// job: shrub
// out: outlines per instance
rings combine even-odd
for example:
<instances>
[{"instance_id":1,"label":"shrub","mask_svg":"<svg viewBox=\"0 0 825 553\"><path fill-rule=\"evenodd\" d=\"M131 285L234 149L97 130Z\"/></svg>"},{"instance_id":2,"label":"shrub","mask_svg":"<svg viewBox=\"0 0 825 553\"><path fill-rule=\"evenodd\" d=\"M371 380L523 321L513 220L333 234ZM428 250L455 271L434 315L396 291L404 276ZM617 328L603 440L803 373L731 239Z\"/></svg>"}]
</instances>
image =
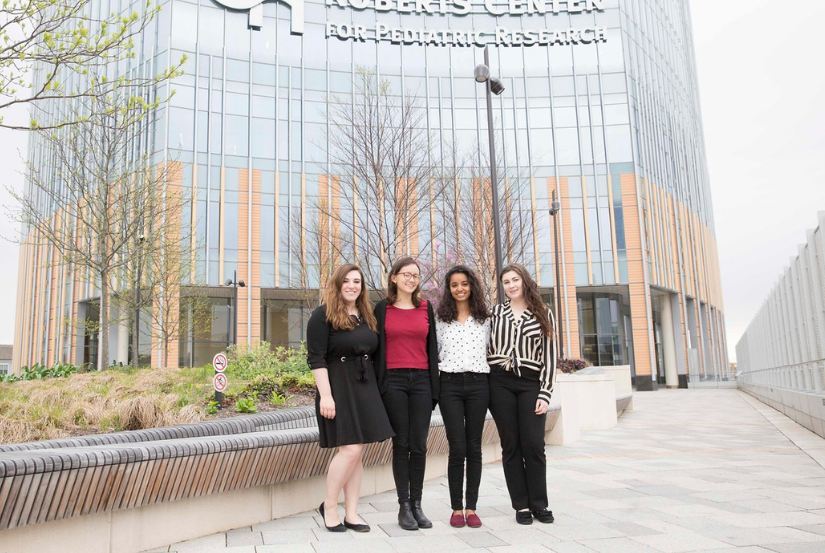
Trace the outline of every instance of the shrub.
<instances>
[{"instance_id":1,"label":"shrub","mask_svg":"<svg viewBox=\"0 0 825 553\"><path fill-rule=\"evenodd\" d=\"M578 371L587 367L592 366L590 362L584 359L557 359L557 367L560 372L565 373L574 373Z\"/></svg>"},{"instance_id":2,"label":"shrub","mask_svg":"<svg viewBox=\"0 0 825 553\"><path fill-rule=\"evenodd\" d=\"M237 398L236 404L235 411L241 413L257 413L257 408L254 396L249 398Z\"/></svg>"},{"instance_id":3,"label":"shrub","mask_svg":"<svg viewBox=\"0 0 825 553\"><path fill-rule=\"evenodd\" d=\"M249 380L260 374L280 375L285 373L294 374L309 374L310 371L306 361L306 350L303 344L297 349L279 346L273 351L268 342L261 342L251 345L240 344L230 346L227 350L228 367L227 372L238 379Z\"/></svg>"},{"instance_id":4,"label":"shrub","mask_svg":"<svg viewBox=\"0 0 825 553\"><path fill-rule=\"evenodd\" d=\"M259 374L252 378L243 390L239 391L238 396L269 398L272 405L285 405L291 394L300 391L308 391L314 389L315 384L312 375L289 373L284 372L280 375L264 374Z\"/></svg>"},{"instance_id":5,"label":"shrub","mask_svg":"<svg viewBox=\"0 0 825 553\"><path fill-rule=\"evenodd\" d=\"M241 379L249 379L260 373L273 373L277 372L277 360L271 351L268 343L264 342L252 345L238 344L229 346L226 353L228 362L227 373Z\"/></svg>"},{"instance_id":6,"label":"shrub","mask_svg":"<svg viewBox=\"0 0 825 553\"><path fill-rule=\"evenodd\" d=\"M30 367L26 366L22 367L20 373L19 377L13 374L4 375L0 374L0 382L9 382L39 380L50 378L63 378L78 372L78 367L69 363L63 363L59 362L48 368L41 364L36 363Z\"/></svg>"}]
</instances>

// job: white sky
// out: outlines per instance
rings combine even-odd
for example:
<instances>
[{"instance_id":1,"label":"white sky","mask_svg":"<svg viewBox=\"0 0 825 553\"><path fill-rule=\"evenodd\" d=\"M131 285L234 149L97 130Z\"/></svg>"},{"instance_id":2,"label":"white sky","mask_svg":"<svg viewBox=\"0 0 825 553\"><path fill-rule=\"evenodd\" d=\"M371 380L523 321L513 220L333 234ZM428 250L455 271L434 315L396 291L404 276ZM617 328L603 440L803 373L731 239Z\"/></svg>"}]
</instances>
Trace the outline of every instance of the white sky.
<instances>
[{"instance_id":1,"label":"white sky","mask_svg":"<svg viewBox=\"0 0 825 553\"><path fill-rule=\"evenodd\" d=\"M825 3L820 0L797 0L788 3L771 0L691 0L691 5L705 135L719 251L730 359L735 361L735 345L801 244L806 241L805 230L817 226L817 212L825 209L825 77L821 26L825 18Z\"/></svg>"},{"instance_id":2,"label":"white sky","mask_svg":"<svg viewBox=\"0 0 825 553\"><path fill-rule=\"evenodd\" d=\"M730 360L736 359L734 346L805 237L805 230L817 226L816 211L825 210L825 81L821 24L825 19L825 3L820 0L797 0L788 3L771 0L691 0L691 6L709 167L722 276ZM4 269L0 274L0 343L12 343L13 336L18 262L17 246L0 239L0 256ZM11 201L4 186L22 186L20 154L26 147L26 134L0 130L0 205L7 208ZM4 217L0 218L0 237L13 237L17 227ZM16 117L25 120L25 113L4 113L7 118Z\"/></svg>"}]
</instances>

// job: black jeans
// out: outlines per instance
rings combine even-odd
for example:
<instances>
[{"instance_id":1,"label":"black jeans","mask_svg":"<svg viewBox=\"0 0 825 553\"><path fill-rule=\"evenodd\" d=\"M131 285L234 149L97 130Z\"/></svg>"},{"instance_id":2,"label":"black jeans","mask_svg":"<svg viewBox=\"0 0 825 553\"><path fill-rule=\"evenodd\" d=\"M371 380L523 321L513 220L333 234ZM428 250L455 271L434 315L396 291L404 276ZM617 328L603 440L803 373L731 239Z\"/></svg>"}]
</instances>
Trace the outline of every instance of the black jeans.
<instances>
[{"instance_id":1,"label":"black jeans","mask_svg":"<svg viewBox=\"0 0 825 553\"><path fill-rule=\"evenodd\" d=\"M387 369L388 388L382 398L393 429L396 435L393 439L393 471L399 502L407 500L421 500L426 462L427 439L433 406L432 387L429 370L411 369Z\"/></svg>"},{"instance_id":2,"label":"black jeans","mask_svg":"<svg viewBox=\"0 0 825 553\"><path fill-rule=\"evenodd\" d=\"M548 505L546 481L545 430L546 415L535 415L535 409L540 387L538 372L527 369L522 370L521 375L492 366L490 377L490 409L499 433L502 449L502 461L506 482L511 499L512 507L517 510L527 509L534 510L546 509Z\"/></svg>"},{"instance_id":3,"label":"black jeans","mask_svg":"<svg viewBox=\"0 0 825 553\"><path fill-rule=\"evenodd\" d=\"M452 510L463 510L464 505L462 501L465 466L465 458L467 483L466 494L466 509L476 510L482 467L482 434L490 396L487 374L470 372L456 373L442 372L440 376L440 409L449 445L448 468L448 480Z\"/></svg>"}]
</instances>

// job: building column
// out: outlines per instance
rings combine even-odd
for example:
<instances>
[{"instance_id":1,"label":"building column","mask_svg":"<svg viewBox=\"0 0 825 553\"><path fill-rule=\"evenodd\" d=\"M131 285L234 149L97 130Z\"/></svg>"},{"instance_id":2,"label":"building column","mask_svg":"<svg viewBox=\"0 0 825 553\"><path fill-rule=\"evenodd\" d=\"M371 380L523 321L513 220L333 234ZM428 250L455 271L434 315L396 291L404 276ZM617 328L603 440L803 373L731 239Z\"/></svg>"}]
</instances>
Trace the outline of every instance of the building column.
<instances>
[{"instance_id":1,"label":"building column","mask_svg":"<svg viewBox=\"0 0 825 553\"><path fill-rule=\"evenodd\" d=\"M652 314L645 260L643 222L640 214L636 178L635 174L622 174L620 178L625 221L625 231L631 313L631 326L633 342L635 381L636 391L656 391L658 387L655 371L655 362Z\"/></svg>"},{"instance_id":2,"label":"building column","mask_svg":"<svg viewBox=\"0 0 825 553\"><path fill-rule=\"evenodd\" d=\"M679 388L674 329L672 307L672 294L666 294L659 298L662 326L662 333L665 375L666 383L667 388Z\"/></svg>"},{"instance_id":3,"label":"building column","mask_svg":"<svg viewBox=\"0 0 825 553\"><path fill-rule=\"evenodd\" d=\"M115 358L115 362L125 366L129 364L128 354L129 344L129 310L124 308L121 313L121 319L117 326L117 344Z\"/></svg>"}]
</instances>

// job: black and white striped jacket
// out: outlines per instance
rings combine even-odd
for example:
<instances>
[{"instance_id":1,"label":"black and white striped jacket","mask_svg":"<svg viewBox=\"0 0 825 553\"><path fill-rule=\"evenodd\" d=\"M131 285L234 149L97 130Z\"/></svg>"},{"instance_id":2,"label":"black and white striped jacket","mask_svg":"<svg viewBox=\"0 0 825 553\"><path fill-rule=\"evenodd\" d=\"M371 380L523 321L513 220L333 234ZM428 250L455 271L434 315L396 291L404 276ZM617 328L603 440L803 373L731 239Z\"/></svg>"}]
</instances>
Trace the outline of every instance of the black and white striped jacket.
<instances>
[{"instance_id":1,"label":"black and white striped jacket","mask_svg":"<svg viewBox=\"0 0 825 553\"><path fill-rule=\"evenodd\" d=\"M554 388L558 349L556 335L556 325L552 312L548 309L548 314L553 328L552 339L542 334L540 324L529 309L525 310L520 321L516 321L509 301L492 307L491 332L487 358L488 364L513 372L521 377L521 370L531 370L539 372L540 389L539 398L549 403Z\"/></svg>"}]
</instances>

